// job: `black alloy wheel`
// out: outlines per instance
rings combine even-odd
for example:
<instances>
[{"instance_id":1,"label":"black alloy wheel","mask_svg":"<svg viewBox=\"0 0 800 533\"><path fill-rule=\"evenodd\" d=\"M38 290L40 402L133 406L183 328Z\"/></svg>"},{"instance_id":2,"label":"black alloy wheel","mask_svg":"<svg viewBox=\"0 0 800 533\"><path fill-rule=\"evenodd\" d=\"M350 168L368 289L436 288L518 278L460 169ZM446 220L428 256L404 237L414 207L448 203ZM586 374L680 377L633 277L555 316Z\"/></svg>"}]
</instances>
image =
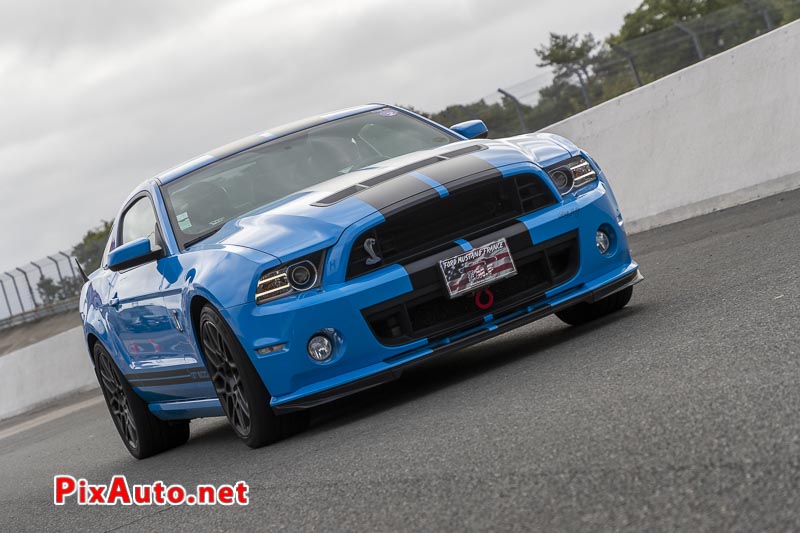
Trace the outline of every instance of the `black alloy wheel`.
<instances>
[{"instance_id":1,"label":"black alloy wheel","mask_svg":"<svg viewBox=\"0 0 800 533\"><path fill-rule=\"evenodd\" d=\"M251 408L246 396L239 369L231 354L231 348L220 330L216 320L203 320L201 324L201 341L211 380L225 412L233 428L240 437L245 438L250 434L251 426Z\"/></svg>"},{"instance_id":2,"label":"black alloy wheel","mask_svg":"<svg viewBox=\"0 0 800 533\"><path fill-rule=\"evenodd\" d=\"M190 433L189 420L167 421L161 420L151 413L146 402L134 391L107 350L100 342L95 342L93 349L95 372L114 424L125 446L133 457L143 459L183 444L188 440Z\"/></svg>"},{"instance_id":3,"label":"black alloy wheel","mask_svg":"<svg viewBox=\"0 0 800 533\"><path fill-rule=\"evenodd\" d=\"M139 449L139 439L127 397L120 378L109 355L104 351L96 360L97 370L101 386L106 399L109 411L122 440L129 449Z\"/></svg>"},{"instance_id":4,"label":"black alloy wheel","mask_svg":"<svg viewBox=\"0 0 800 533\"><path fill-rule=\"evenodd\" d=\"M307 411L277 416L270 406L271 396L249 357L228 324L215 308L207 304L201 310L198 322L198 335L202 354L212 382L223 409L233 430L241 440L251 448L258 448L272 443L303 430L308 424L309 417Z\"/></svg>"}]
</instances>

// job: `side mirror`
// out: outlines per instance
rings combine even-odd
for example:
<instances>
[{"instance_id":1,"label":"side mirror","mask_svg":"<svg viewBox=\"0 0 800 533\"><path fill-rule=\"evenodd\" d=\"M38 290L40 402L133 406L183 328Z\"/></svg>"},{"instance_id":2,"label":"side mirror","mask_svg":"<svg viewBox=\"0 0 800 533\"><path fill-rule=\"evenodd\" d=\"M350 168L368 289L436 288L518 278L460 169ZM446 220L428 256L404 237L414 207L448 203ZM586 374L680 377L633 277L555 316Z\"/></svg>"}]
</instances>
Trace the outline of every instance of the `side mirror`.
<instances>
[{"instance_id":1,"label":"side mirror","mask_svg":"<svg viewBox=\"0 0 800 533\"><path fill-rule=\"evenodd\" d=\"M155 248L151 247L150 239L144 238L140 238L122 245L111 251L108 256L108 268L113 271L118 271L127 269L159 259L163 254L163 249L157 246Z\"/></svg>"},{"instance_id":2,"label":"side mirror","mask_svg":"<svg viewBox=\"0 0 800 533\"><path fill-rule=\"evenodd\" d=\"M484 138L488 138L488 128L482 120L470 120L451 126L450 129L469 139Z\"/></svg>"}]
</instances>

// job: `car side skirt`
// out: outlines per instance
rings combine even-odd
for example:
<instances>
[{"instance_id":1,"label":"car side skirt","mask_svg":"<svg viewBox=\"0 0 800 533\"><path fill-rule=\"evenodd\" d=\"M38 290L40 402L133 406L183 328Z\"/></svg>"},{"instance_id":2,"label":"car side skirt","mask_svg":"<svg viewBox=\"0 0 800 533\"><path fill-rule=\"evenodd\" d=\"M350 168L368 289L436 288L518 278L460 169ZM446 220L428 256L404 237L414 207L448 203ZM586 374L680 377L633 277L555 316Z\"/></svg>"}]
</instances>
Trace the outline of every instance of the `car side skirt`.
<instances>
[{"instance_id":1,"label":"car side skirt","mask_svg":"<svg viewBox=\"0 0 800 533\"><path fill-rule=\"evenodd\" d=\"M150 411L158 418L162 420L184 420L198 418L225 416L223 408L217 398L209 398L205 399L186 400L155 403L148 404Z\"/></svg>"}]
</instances>

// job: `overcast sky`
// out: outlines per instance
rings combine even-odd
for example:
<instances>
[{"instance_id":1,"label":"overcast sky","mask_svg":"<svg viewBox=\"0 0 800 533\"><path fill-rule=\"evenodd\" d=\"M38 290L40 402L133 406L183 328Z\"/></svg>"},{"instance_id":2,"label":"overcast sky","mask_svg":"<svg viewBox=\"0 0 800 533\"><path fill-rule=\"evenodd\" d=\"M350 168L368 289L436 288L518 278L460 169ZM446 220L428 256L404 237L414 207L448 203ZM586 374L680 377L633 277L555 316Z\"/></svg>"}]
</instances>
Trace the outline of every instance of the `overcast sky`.
<instances>
[{"instance_id":1,"label":"overcast sky","mask_svg":"<svg viewBox=\"0 0 800 533\"><path fill-rule=\"evenodd\" d=\"M592 32L601 38L619 28L624 14L638 5L639 0L574 1L552 0L238 0L218 1L0 0L0 246L0 271L74 245L89 227L114 216L131 188L160 171L234 139L301 117L374 101L412 105L426 111L436 111L451 103L467 103L541 73L532 49L547 40L548 32Z\"/></svg>"}]
</instances>

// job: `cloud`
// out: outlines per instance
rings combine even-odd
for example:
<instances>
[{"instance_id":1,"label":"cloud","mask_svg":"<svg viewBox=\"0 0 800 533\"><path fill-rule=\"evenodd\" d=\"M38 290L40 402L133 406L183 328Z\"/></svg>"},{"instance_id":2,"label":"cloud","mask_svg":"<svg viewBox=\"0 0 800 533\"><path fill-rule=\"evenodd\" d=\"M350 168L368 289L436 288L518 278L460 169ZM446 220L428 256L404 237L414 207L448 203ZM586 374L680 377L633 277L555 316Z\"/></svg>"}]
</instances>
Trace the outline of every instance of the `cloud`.
<instances>
[{"instance_id":1,"label":"cloud","mask_svg":"<svg viewBox=\"0 0 800 533\"><path fill-rule=\"evenodd\" d=\"M213 1L209 0L114 2L96 0L77 2L30 0L23 2L0 2L0 206L0 224L4 230L0 271L70 246L102 218L112 218L133 186L166 168L238 137L305 116L372 101L406 104L429 110L476 99L538 73L533 48L547 38L547 32L594 31L602 36L615 29L637 1L586 2L583 10L566 9L560 1L521 2L509 0L397 1Z\"/></svg>"}]
</instances>

